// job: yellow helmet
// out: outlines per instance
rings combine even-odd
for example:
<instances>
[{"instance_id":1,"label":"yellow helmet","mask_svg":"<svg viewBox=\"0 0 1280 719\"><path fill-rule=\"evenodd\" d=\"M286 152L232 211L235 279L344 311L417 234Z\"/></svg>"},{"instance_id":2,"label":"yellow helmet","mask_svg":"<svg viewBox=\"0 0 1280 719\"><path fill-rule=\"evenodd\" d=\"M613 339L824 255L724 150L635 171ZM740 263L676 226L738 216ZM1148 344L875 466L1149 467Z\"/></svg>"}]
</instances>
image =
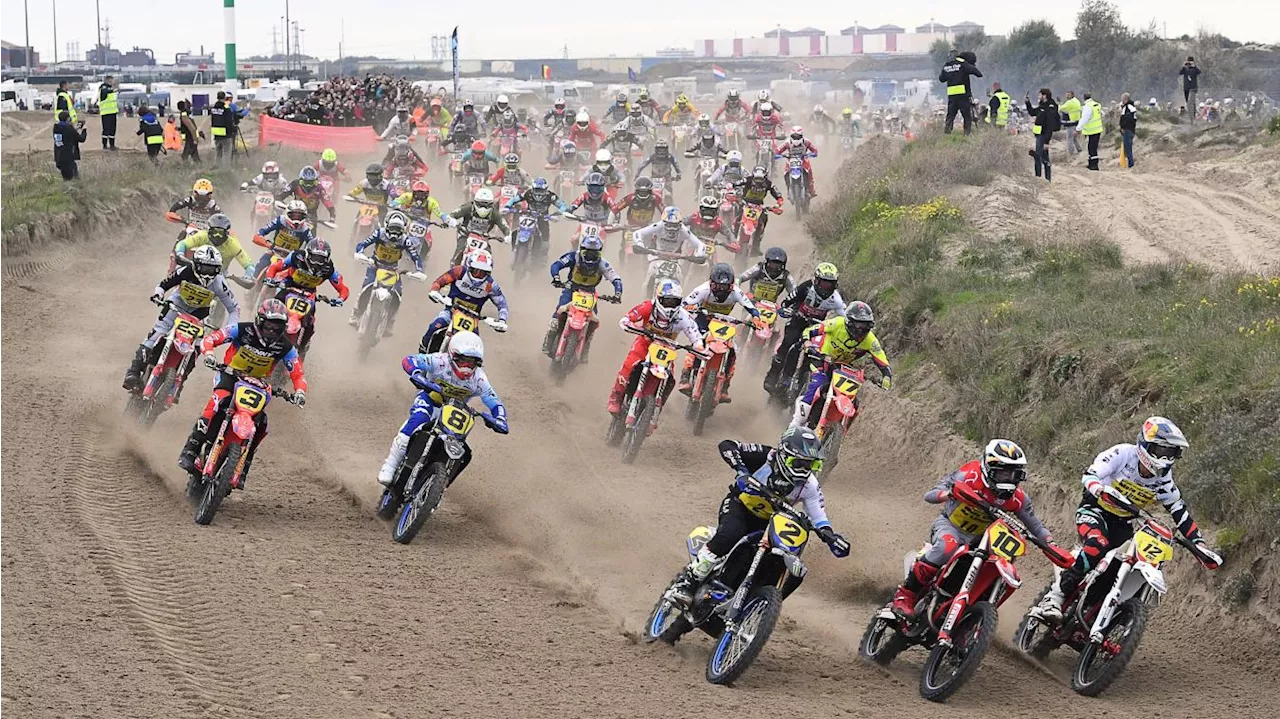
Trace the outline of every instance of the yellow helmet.
<instances>
[{"instance_id":1,"label":"yellow helmet","mask_svg":"<svg viewBox=\"0 0 1280 719\"><path fill-rule=\"evenodd\" d=\"M199 195L210 195L214 192L214 188L210 180L206 178L199 178L194 184L192 188L193 193Z\"/></svg>"},{"instance_id":2,"label":"yellow helmet","mask_svg":"<svg viewBox=\"0 0 1280 719\"><path fill-rule=\"evenodd\" d=\"M845 107L842 111L842 116L847 117L852 116L853 112L851 108Z\"/></svg>"},{"instance_id":3,"label":"yellow helmet","mask_svg":"<svg viewBox=\"0 0 1280 719\"><path fill-rule=\"evenodd\" d=\"M689 104L689 100L687 96L682 93L676 99L675 103L679 106L686 106Z\"/></svg>"}]
</instances>

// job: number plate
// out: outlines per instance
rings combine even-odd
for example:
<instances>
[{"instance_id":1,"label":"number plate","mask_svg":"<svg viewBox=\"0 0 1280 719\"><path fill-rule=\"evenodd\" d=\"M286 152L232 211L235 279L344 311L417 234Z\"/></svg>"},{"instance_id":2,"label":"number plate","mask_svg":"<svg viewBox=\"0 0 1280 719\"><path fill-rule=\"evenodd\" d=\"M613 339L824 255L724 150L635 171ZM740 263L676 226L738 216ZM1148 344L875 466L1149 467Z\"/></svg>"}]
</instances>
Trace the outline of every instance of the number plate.
<instances>
[{"instance_id":1,"label":"number plate","mask_svg":"<svg viewBox=\"0 0 1280 719\"><path fill-rule=\"evenodd\" d=\"M1173 558L1173 549L1169 541L1144 526L1134 536L1133 540L1139 557L1148 563L1157 565Z\"/></svg>"},{"instance_id":2,"label":"number plate","mask_svg":"<svg viewBox=\"0 0 1280 719\"><path fill-rule=\"evenodd\" d=\"M188 316L181 315L175 320L174 330L175 334L186 337L193 342L203 336L204 332L204 328L201 323Z\"/></svg>"},{"instance_id":3,"label":"number plate","mask_svg":"<svg viewBox=\"0 0 1280 719\"><path fill-rule=\"evenodd\" d=\"M836 393L846 395L852 397L856 395L861 385L861 381L854 373L842 368L837 370L833 379L832 384L833 388Z\"/></svg>"},{"instance_id":4,"label":"number plate","mask_svg":"<svg viewBox=\"0 0 1280 719\"><path fill-rule=\"evenodd\" d=\"M770 535L771 543L793 553L799 551L808 540L808 531L796 520L783 514L779 513L772 516L770 526Z\"/></svg>"},{"instance_id":5,"label":"number plate","mask_svg":"<svg viewBox=\"0 0 1280 719\"><path fill-rule=\"evenodd\" d=\"M759 308L761 318L767 325L772 325L776 322L777 314L775 310Z\"/></svg>"},{"instance_id":6,"label":"number plate","mask_svg":"<svg viewBox=\"0 0 1280 719\"><path fill-rule=\"evenodd\" d=\"M455 310L452 319L452 327L455 332L475 332L477 325L476 319L465 313Z\"/></svg>"},{"instance_id":7,"label":"number plate","mask_svg":"<svg viewBox=\"0 0 1280 719\"><path fill-rule=\"evenodd\" d=\"M489 245L488 241L475 235L468 236L467 244L468 250L487 250Z\"/></svg>"},{"instance_id":8,"label":"number plate","mask_svg":"<svg viewBox=\"0 0 1280 719\"><path fill-rule=\"evenodd\" d=\"M574 291L572 298L572 305L577 308L590 312L595 308L597 300L596 295L593 293L578 291Z\"/></svg>"},{"instance_id":9,"label":"number plate","mask_svg":"<svg viewBox=\"0 0 1280 719\"><path fill-rule=\"evenodd\" d=\"M988 545L992 553L1007 560L1012 560L1026 552L1026 545L1016 532L1003 522L995 522L987 530Z\"/></svg>"},{"instance_id":10,"label":"number plate","mask_svg":"<svg viewBox=\"0 0 1280 719\"><path fill-rule=\"evenodd\" d=\"M525 215L519 219L519 227L523 229L532 229L536 227L537 221L533 216Z\"/></svg>"},{"instance_id":11,"label":"number plate","mask_svg":"<svg viewBox=\"0 0 1280 719\"><path fill-rule=\"evenodd\" d=\"M674 363L677 353L675 349L655 342L650 345L648 352L648 357L651 363L663 366L669 366Z\"/></svg>"},{"instance_id":12,"label":"number plate","mask_svg":"<svg viewBox=\"0 0 1280 719\"><path fill-rule=\"evenodd\" d=\"M416 221L409 226L409 234L414 237L425 237L429 227L424 223Z\"/></svg>"},{"instance_id":13,"label":"number plate","mask_svg":"<svg viewBox=\"0 0 1280 719\"><path fill-rule=\"evenodd\" d=\"M455 434L461 436L465 436L470 430L474 424L474 419L470 412L451 405L445 405L441 411L441 424Z\"/></svg>"},{"instance_id":14,"label":"number plate","mask_svg":"<svg viewBox=\"0 0 1280 719\"><path fill-rule=\"evenodd\" d=\"M388 269L377 269L375 276L375 281L378 286L385 287L389 289L394 288L399 280L399 274L397 271Z\"/></svg>"},{"instance_id":15,"label":"number plate","mask_svg":"<svg viewBox=\"0 0 1280 719\"><path fill-rule=\"evenodd\" d=\"M745 219L754 220L759 218L761 211L761 207L754 205L747 205L744 209L743 214Z\"/></svg>"},{"instance_id":16,"label":"number plate","mask_svg":"<svg viewBox=\"0 0 1280 719\"><path fill-rule=\"evenodd\" d=\"M237 407L256 414L262 410L267 401L267 395L260 390L252 386L245 384L237 384L235 389L234 398L234 402Z\"/></svg>"},{"instance_id":17,"label":"number plate","mask_svg":"<svg viewBox=\"0 0 1280 719\"><path fill-rule=\"evenodd\" d=\"M799 158L791 158L788 164L791 169L803 169L803 160Z\"/></svg>"},{"instance_id":18,"label":"number plate","mask_svg":"<svg viewBox=\"0 0 1280 719\"><path fill-rule=\"evenodd\" d=\"M303 296L295 294L289 294L285 301L286 307L289 312L300 317L305 317L312 311L314 304L311 300Z\"/></svg>"},{"instance_id":19,"label":"number plate","mask_svg":"<svg viewBox=\"0 0 1280 719\"><path fill-rule=\"evenodd\" d=\"M709 333L716 339L720 341L726 342L730 340L736 335L737 329L735 325L718 320L713 319L709 322L708 329Z\"/></svg>"}]
</instances>

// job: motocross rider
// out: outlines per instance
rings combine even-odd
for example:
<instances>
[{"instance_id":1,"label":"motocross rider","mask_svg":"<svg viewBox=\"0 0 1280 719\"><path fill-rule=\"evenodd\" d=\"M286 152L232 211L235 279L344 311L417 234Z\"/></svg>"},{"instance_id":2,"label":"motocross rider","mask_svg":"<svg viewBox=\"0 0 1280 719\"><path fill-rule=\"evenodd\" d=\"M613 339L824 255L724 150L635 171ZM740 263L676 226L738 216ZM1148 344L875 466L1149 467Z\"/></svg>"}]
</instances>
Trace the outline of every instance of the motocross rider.
<instances>
[{"instance_id":1,"label":"motocross rider","mask_svg":"<svg viewBox=\"0 0 1280 719\"><path fill-rule=\"evenodd\" d=\"M631 131L625 122L617 125L610 136L601 144L601 150L606 150L624 155L629 154L633 147L637 150L643 150L643 146L639 137Z\"/></svg>"},{"instance_id":2,"label":"motocross rider","mask_svg":"<svg viewBox=\"0 0 1280 719\"><path fill-rule=\"evenodd\" d=\"M742 164L743 156L740 151L732 150L727 153L725 164L721 166L705 181L706 185L712 188L719 188L724 183L737 184L746 178L746 171Z\"/></svg>"},{"instance_id":3,"label":"motocross rider","mask_svg":"<svg viewBox=\"0 0 1280 719\"><path fill-rule=\"evenodd\" d=\"M214 188L211 182L205 178L200 178L194 183L190 194L172 203L169 209L169 214L176 216L180 210L188 210L187 223L207 223L208 217L223 212L214 199ZM176 239L182 239L186 234L185 226L178 234Z\"/></svg>"},{"instance_id":4,"label":"motocross rider","mask_svg":"<svg viewBox=\"0 0 1280 719\"><path fill-rule=\"evenodd\" d=\"M266 161L262 167L260 174L249 180L242 183L240 187L240 191L247 192L251 188L271 192L276 200L280 200L289 187L289 182L283 179L280 173L280 168L278 163L274 161Z\"/></svg>"},{"instance_id":5,"label":"motocross rider","mask_svg":"<svg viewBox=\"0 0 1280 719\"><path fill-rule=\"evenodd\" d=\"M1208 569L1217 569L1223 560L1208 547L1172 476L1172 468L1189 444L1180 429L1165 417L1152 416L1145 421L1134 443L1117 444L1098 455L1082 476L1084 492L1075 516L1081 547L1069 568L1063 570L1033 612L1050 621L1061 621L1064 599L1073 595L1084 577L1110 549L1133 537L1131 520L1136 514L1133 509L1147 509L1158 503L1164 506L1175 522L1180 533L1200 550L1198 558Z\"/></svg>"},{"instance_id":6,"label":"motocross rider","mask_svg":"<svg viewBox=\"0 0 1280 719\"><path fill-rule=\"evenodd\" d=\"M1030 498L1021 486L1027 475L1027 459L1022 449L1014 442L1003 439L993 439L986 445L982 459L971 461L943 477L936 486L924 495L925 502L944 505L940 515L932 524L929 545L916 560L894 595L890 608L899 618L908 619L914 615L919 593L931 586L939 571L958 549L971 544L992 521L991 515L980 506L986 504L1014 513L1025 525L1028 531L1060 554L1059 562L1071 555L1054 545L1050 532L1034 512Z\"/></svg>"},{"instance_id":7,"label":"motocross rider","mask_svg":"<svg viewBox=\"0 0 1280 719\"><path fill-rule=\"evenodd\" d=\"M433 98L424 117L424 122L427 127L434 127L439 129L441 144L441 152L443 152L443 143L448 139L449 131L453 121L453 115L444 107L440 98Z\"/></svg>"},{"instance_id":8,"label":"motocross rider","mask_svg":"<svg viewBox=\"0 0 1280 719\"><path fill-rule=\"evenodd\" d=\"M239 307L222 274L222 257L216 247L205 245L194 250L191 261L161 281L152 292L151 300L159 305L169 295L169 304L158 318L150 332L137 349L134 357L124 376L123 388L132 392L142 385L141 373L146 366L159 360L160 342L172 328L179 313L189 314L201 320L209 316L215 298L227 311L229 324L235 324L239 318ZM188 371L194 367L194 362L189 364Z\"/></svg>"},{"instance_id":9,"label":"motocross rider","mask_svg":"<svg viewBox=\"0 0 1280 719\"><path fill-rule=\"evenodd\" d=\"M731 229L726 226L723 220L719 215L719 203L714 196L707 195L700 198L698 212L687 217L685 221L692 233L701 241L709 246L717 244L719 238L731 239L730 235Z\"/></svg>"},{"instance_id":10,"label":"motocross rider","mask_svg":"<svg viewBox=\"0 0 1280 719\"><path fill-rule=\"evenodd\" d=\"M427 164L411 145L408 138L400 135L388 149L382 160L384 174L388 173L395 177L420 177L428 172Z\"/></svg>"},{"instance_id":11,"label":"motocross rider","mask_svg":"<svg viewBox=\"0 0 1280 719\"><path fill-rule=\"evenodd\" d=\"M586 179L586 191L567 207L570 214L574 213L581 207L586 209L582 219L602 227L607 223L611 213L617 215L617 206L607 195L605 191L605 176L598 172L590 172Z\"/></svg>"},{"instance_id":12,"label":"motocross rider","mask_svg":"<svg viewBox=\"0 0 1280 719\"><path fill-rule=\"evenodd\" d=\"M442 139L442 147L446 145L453 145L457 147L464 147L480 137L480 116L474 111L474 103L470 100L465 100L462 105L461 110L453 119L447 138Z\"/></svg>"},{"instance_id":13,"label":"motocross rider","mask_svg":"<svg viewBox=\"0 0 1280 719\"><path fill-rule=\"evenodd\" d=\"M825 110L821 103L814 106L809 122L819 128L818 134L825 135L833 134L837 126L837 122Z\"/></svg>"},{"instance_id":14,"label":"motocross rider","mask_svg":"<svg viewBox=\"0 0 1280 719\"><path fill-rule=\"evenodd\" d=\"M567 139L571 141L579 148L584 148L593 153L607 139L605 135L585 111L581 111L576 114L574 122L568 132Z\"/></svg>"},{"instance_id":15,"label":"motocross rider","mask_svg":"<svg viewBox=\"0 0 1280 719\"><path fill-rule=\"evenodd\" d=\"M775 447L725 439L718 446L721 457L737 474L720 506L717 528L709 541L702 547L670 591L671 599L686 606L692 603L695 590L705 581L741 538L751 533L763 530L775 511L768 498L775 495L790 503L803 502L805 512L817 535L837 558L847 557L851 548L849 542L833 529L825 511L825 501L816 476L821 467L821 441L809 429L787 429Z\"/></svg>"},{"instance_id":16,"label":"motocross rider","mask_svg":"<svg viewBox=\"0 0 1280 719\"><path fill-rule=\"evenodd\" d=\"M365 179L356 185L346 196L354 200L362 200L377 206L380 220L382 219L392 198L393 187L391 183L384 178L384 170L382 165L378 163L370 163L366 169Z\"/></svg>"},{"instance_id":17,"label":"motocross rider","mask_svg":"<svg viewBox=\"0 0 1280 719\"><path fill-rule=\"evenodd\" d=\"M740 93L736 90L730 90L727 95L726 102L715 112L714 119L718 121L723 116L726 122L743 122L751 116L752 112L751 108L741 100Z\"/></svg>"},{"instance_id":18,"label":"motocross rider","mask_svg":"<svg viewBox=\"0 0 1280 719\"><path fill-rule=\"evenodd\" d=\"M828 319L810 328L807 333L807 348L812 348L822 359L822 364L811 374L808 386L803 394L797 398L790 426L795 427L804 425L809 417L810 410L820 390L824 389L829 381L833 364L850 364L865 355L869 355L880 372L880 387L887 391L892 387L892 370L882 347L872 329L874 325L874 315L870 306L863 301L854 301L848 307L846 314ZM859 396L854 399L855 413L860 401Z\"/></svg>"},{"instance_id":19,"label":"motocross rider","mask_svg":"<svg viewBox=\"0 0 1280 719\"><path fill-rule=\"evenodd\" d=\"M818 151L815 145L804 137L802 127L797 125L792 127L788 139L775 145L774 149L775 157L788 160L793 159L800 159L802 162L807 191L811 198L818 196L814 187L814 175L810 159L817 157Z\"/></svg>"},{"instance_id":20,"label":"motocross rider","mask_svg":"<svg viewBox=\"0 0 1280 719\"><path fill-rule=\"evenodd\" d=\"M657 127L654 121L643 114L639 105L633 105L627 117L619 125L623 127L631 134L642 140L647 137L656 139Z\"/></svg>"},{"instance_id":21,"label":"motocross rider","mask_svg":"<svg viewBox=\"0 0 1280 719\"><path fill-rule=\"evenodd\" d=\"M228 345L222 363L261 379L270 377L277 362L283 362L295 390L295 404L304 407L307 384L301 358L286 334L288 314L283 301L269 297L260 306L252 322L234 323L206 335L200 345L200 353L207 353L224 344ZM196 472L195 463L205 444L217 440L213 435L221 425L236 379L232 373L220 372L215 382L212 395L195 424L179 456L178 466L188 473ZM257 448L268 432L266 412L260 412L253 416L258 428L246 457L238 488L242 489Z\"/></svg>"},{"instance_id":22,"label":"motocross rider","mask_svg":"<svg viewBox=\"0 0 1280 719\"><path fill-rule=\"evenodd\" d=\"M625 92L620 92L616 95L614 104L609 107L602 115L602 121L615 124L622 122L627 118L631 107L627 96Z\"/></svg>"},{"instance_id":23,"label":"motocross rider","mask_svg":"<svg viewBox=\"0 0 1280 719\"><path fill-rule=\"evenodd\" d=\"M738 279L739 284L747 286L753 300L778 303L780 299L795 293L795 288L791 275L786 266L788 259L786 251L779 247L771 247L766 250L763 260L741 274Z\"/></svg>"},{"instance_id":24,"label":"motocross rider","mask_svg":"<svg viewBox=\"0 0 1280 719\"><path fill-rule=\"evenodd\" d=\"M735 276L731 265L719 261L711 268L709 280L696 287L684 300L684 307L694 316L701 332L706 333L711 319L709 313L729 315L738 304L751 315L753 327L760 329L765 326L759 312L748 295L735 285ZM699 366L693 354L686 354L685 366L680 379L679 390L686 395L692 394L692 378ZM729 389L735 370L736 351L731 347L725 361L727 376L720 395L717 399L718 403L730 403Z\"/></svg>"},{"instance_id":25,"label":"motocross rider","mask_svg":"<svg viewBox=\"0 0 1280 719\"><path fill-rule=\"evenodd\" d=\"M545 169L554 169L565 170L573 173L575 177L588 166L579 162L577 147L571 140L564 139L547 158Z\"/></svg>"},{"instance_id":26,"label":"motocross rider","mask_svg":"<svg viewBox=\"0 0 1280 719\"><path fill-rule=\"evenodd\" d=\"M317 217L320 205L324 206L328 211L330 221L336 221L336 211L332 199L325 190L323 185L319 183L319 173L313 166L306 166L301 169L297 179L289 183L288 189L281 195L281 199L293 197L305 203L310 216Z\"/></svg>"},{"instance_id":27,"label":"motocross rider","mask_svg":"<svg viewBox=\"0 0 1280 719\"><path fill-rule=\"evenodd\" d=\"M838 270L834 264L825 261L816 267L813 278L797 286L794 293L786 297L779 306L780 316L789 318L779 346L764 380L764 390L771 394L776 391L780 380L787 381L780 376L784 368L791 369L795 364L795 352L799 347L802 333L813 324L824 321L830 313L845 314L846 306L838 290Z\"/></svg>"},{"instance_id":28,"label":"motocross rider","mask_svg":"<svg viewBox=\"0 0 1280 719\"><path fill-rule=\"evenodd\" d=\"M408 416L393 440L390 450L378 474L378 482L385 487L393 485L397 471L404 459L412 436L422 425L436 421L443 394L453 397L464 397L466 402L479 397L489 412L481 416L488 427L499 434L507 434L509 430L505 408L482 369L484 350L482 339L473 332L459 332L452 337L446 352L409 355L402 360L402 367L419 390ZM472 459L471 448L464 442L464 452L458 463L453 479L460 475Z\"/></svg>"},{"instance_id":29,"label":"motocross rider","mask_svg":"<svg viewBox=\"0 0 1280 719\"><path fill-rule=\"evenodd\" d=\"M698 110L691 103L689 99L685 94L681 93L676 99L672 107L663 115L662 120L664 125L680 124L692 126L699 114Z\"/></svg>"},{"instance_id":30,"label":"motocross rider","mask_svg":"<svg viewBox=\"0 0 1280 719\"><path fill-rule=\"evenodd\" d=\"M520 167L520 156L513 152L505 156L503 165L485 180L488 185L514 185L522 191L531 186L532 180L531 176Z\"/></svg>"},{"instance_id":31,"label":"motocross rider","mask_svg":"<svg viewBox=\"0 0 1280 719\"><path fill-rule=\"evenodd\" d=\"M504 208L507 212L514 212L517 206L524 202L528 211L536 217L538 224L539 237L537 243L539 254L544 257L549 245L550 235L550 225L547 217L550 213L553 206L562 213L567 213L568 209L564 201L556 192L552 191L546 178L539 177L534 179L528 189L518 196L513 198Z\"/></svg>"},{"instance_id":32,"label":"motocross rider","mask_svg":"<svg viewBox=\"0 0 1280 719\"><path fill-rule=\"evenodd\" d=\"M471 144L470 151L462 156L461 171L464 176L481 175L487 178L491 173L491 164L496 165L502 162L492 151L487 149L483 141L477 140Z\"/></svg>"},{"instance_id":33,"label":"motocross rider","mask_svg":"<svg viewBox=\"0 0 1280 719\"><path fill-rule=\"evenodd\" d=\"M544 339L543 350L544 354L552 355L567 318L567 311L575 290L595 289L601 281L608 280L613 286L615 298L620 298L623 290L622 280L609 262L601 257L603 242L594 228L585 228L576 251L567 252L550 265L552 284L563 288L550 321L547 334ZM579 362L583 364L587 363L592 339L599 322L594 312L585 335ZM569 270L567 280L560 280L560 272Z\"/></svg>"},{"instance_id":34,"label":"motocross rider","mask_svg":"<svg viewBox=\"0 0 1280 719\"><path fill-rule=\"evenodd\" d=\"M495 126L504 114L512 110L507 95L501 94L497 98L494 104L489 107L486 111L483 118L484 122L487 126Z\"/></svg>"},{"instance_id":35,"label":"motocross rider","mask_svg":"<svg viewBox=\"0 0 1280 719\"><path fill-rule=\"evenodd\" d=\"M503 112L499 117L498 123L491 133L491 137L496 139L505 136L510 136L514 138L524 137L528 137L529 128L518 121L517 114L511 111ZM513 147L516 146L513 140Z\"/></svg>"},{"instance_id":36,"label":"motocross rider","mask_svg":"<svg viewBox=\"0 0 1280 719\"><path fill-rule=\"evenodd\" d=\"M783 120L780 112L769 102L761 103L761 104L752 121L752 126L748 138L753 140L763 138L772 141L776 140Z\"/></svg>"},{"instance_id":37,"label":"motocross rider","mask_svg":"<svg viewBox=\"0 0 1280 719\"><path fill-rule=\"evenodd\" d=\"M559 97L555 99L553 107L546 112L543 117L543 126L547 129L548 137L548 153L555 148L557 137L567 130L572 118L567 109L564 98Z\"/></svg>"},{"instance_id":38,"label":"motocross rider","mask_svg":"<svg viewBox=\"0 0 1280 719\"><path fill-rule=\"evenodd\" d=\"M613 156L611 151L602 147L595 153L595 162L578 181L585 184L589 177L595 174L599 174L604 178L606 186L617 188L623 187L624 179L613 163Z\"/></svg>"},{"instance_id":39,"label":"motocross rider","mask_svg":"<svg viewBox=\"0 0 1280 719\"><path fill-rule=\"evenodd\" d=\"M434 219L440 222L444 220L438 201L430 195L430 187L424 180L418 180L413 183L409 192L404 193L392 200L390 208L404 211L410 218L426 222Z\"/></svg>"},{"instance_id":40,"label":"motocross rider","mask_svg":"<svg viewBox=\"0 0 1280 719\"><path fill-rule=\"evenodd\" d=\"M633 233L632 242L634 254L652 256L646 276L646 289L653 286L657 270L665 255L690 257L696 264L704 264L706 260L706 246L683 222L682 214L676 206L668 206L663 210L661 222L656 222Z\"/></svg>"},{"instance_id":41,"label":"motocross rider","mask_svg":"<svg viewBox=\"0 0 1280 719\"><path fill-rule=\"evenodd\" d=\"M772 195L776 203L773 212L780 212L783 204L783 197L776 187L769 178L765 166L757 165L752 171L751 175L733 186L744 204L748 203L763 206L766 196ZM752 255L758 256L760 252L759 246L767 226L768 214L761 211L750 251Z\"/></svg>"},{"instance_id":42,"label":"motocross rider","mask_svg":"<svg viewBox=\"0 0 1280 719\"><path fill-rule=\"evenodd\" d=\"M772 100L768 89L763 89L759 91L756 99L751 106L751 112L753 116L762 110L764 104L768 103L771 105L773 112L780 116L784 111L783 107L777 102Z\"/></svg>"},{"instance_id":43,"label":"motocross rider","mask_svg":"<svg viewBox=\"0 0 1280 719\"><path fill-rule=\"evenodd\" d=\"M726 156L728 151L720 144L719 138L713 129L708 128L700 131L699 135L693 139L693 144L685 150L685 156L689 158L710 158L717 161Z\"/></svg>"},{"instance_id":44,"label":"motocross rider","mask_svg":"<svg viewBox=\"0 0 1280 719\"><path fill-rule=\"evenodd\" d=\"M652 99L647 89L641 89L639 92L636 105L649 120L656 120L661 114L661 109L659 104L656 100Z\"/></svg>"},{"instance_id":45,"label":"motocross rider","mask_svg":"<svg viewBox=\"0 0 1280 719\"><path fill-rule=\"evenodd\" d=\"M189 253L202 246L212 246L217 248L222 258L222 270L224 274L232 261L238 262L242 266L245 276L245 281L252 284L254 262L231 231L231 222L229 216L219 213L209 217L209 228L192 234L179 241L174 248L174 265Z\"/></svg>"},{"instance_id":46,"label":"motocross rider","mask_svg":"<svg viewBox=\"0 0 1280 719\"><path fill-rule=\"evenodd\" d=\"M620 328L646 331L673 341L682 333L688 338L690 345L701 351L703 347L703 337L694 320L682 306L683 297L680 284L672 279L664 279L658 286L653 297L633 307L619 322ZM636 337L618 372L608 400L607 410L615 416L623 411L622 403L630 382L632 371L636 364L645 358L652 340L642 335ZM668 396L673 386L669 382L666 391Z\"/></svg>"},{"instance_id":47,"label":"motocross rider","mask_svg":"<svg viewBox=\"0 0 1280 719\"><path fill-rule=\"evenodd\" d=\"M322 176L326 175L335 180L335 188L337 178L349 179L349 175L345 166L338 161L338 157L336 151L330 148L326 148L322 153L320 159L313 165Z\"/></svg>"},{"instance_id":48,"label":"motocross rider","mask_svg":"<svg viewBox=\"0 0 1280 719\"><path fill-rule=\"evenodd\" d=\"M682 174L676 156L671 153L668 141L664 139L655 140L652 153L635 169L636 175L647 167L651 167L650 172L652 178L663 178L670 182L681 180Z\"/></svg>"},{"instance_id":49,"label":"motocross rider","mask_svg":"<svg viewBox=\"0 0 1280 719\"><path fill-rule=\"evenodd\" d=\"M388 215L386 221L365 239L356 244L355 255L363 256L366 249L373 247L375 264L368 264L357 302L347 324L354 326L358 324L359 318L368 305L370 294L365 291L376 281L378 265L396 267L406 253L413 262L417 273L423 273L423 262L420 252L420 240L408 235L408 217L400 210L392 210ZM402 289L402 281L398 278L392 298L392 304L384 332L387 337L392 335Z\"/></svg>"},{"instance_id":50,"label":"motocross rider","mask_svg":"<svg viewBox=\"0 0 1280 719\"><path fill-rule=\"evenodd\" d=\"M511 229L496 210L496 199L491 188L483 187L477 190L471 202L465 203L458 209L447 214L448 224L458 230L457 241L453 262L460 264L469 234L473 232L483 236L510 235Z\"/></svg>"},{"instance_id":51,"label":"motocross rider","mask_svg":"<svg viewBox=\"0 0 1280 719\"><path fill-rule=\"evenodd\" d=\"M263 273L277 255L295 251L309 244L316 237L308 220L308 212L305 204L300 200L293 200L286 204L286 209L266 226L258 230L254 239L254 243L272 250L260 257L253 269L253 276L257 277Z\"/></svg>"},{"instance_id":52,"label":"motocross rider","mask_svg":"<svg viewBox=\"0 0 1280 719\"><path fill-rule=\"evenodd\" d=\"M631 228L638 228L648 225L653 222L656 216L658 207L662 205L662 194L654 190L652 180L646 177L636 179L634 190L616 203L615 210L620 221L623 210L627 210L626 225Z\"/></svg>"},{"instance_id":53,"label":"motocross rider","mask_svg":"<svg viewBox=\"0 0 1280 719\"><path fill-rule=\"evenodd\" d=\"M384 140L389 137L393 138L403 136L407 138L411 137L416 134L417 126L417 121L410 116L410 112L408 106L401 106L397 108L395 116L389 121L387 126L379 136L379 138Z\"/></svg>"},{"instance_id":54,"label":"motocross rider","mask_svg":"<svg viewBox=\"0 0 1280 719\"><path fill-rule=\"evenodd\" d=\"M480 251L470 254L459 264L443 272L432 284L428 296L435 303L446 304L445 296L440 292L445 289L450 303L431 322L420 341L419 352L426 353L435 335L446 330L452 318L450 306L455 305L479 314L486 302L492 301L498 312L497 319L486 323L498 332L506 332L509 308L504 292L493 277L493 259L489 253Z\"/></svg>"}]
</instances>

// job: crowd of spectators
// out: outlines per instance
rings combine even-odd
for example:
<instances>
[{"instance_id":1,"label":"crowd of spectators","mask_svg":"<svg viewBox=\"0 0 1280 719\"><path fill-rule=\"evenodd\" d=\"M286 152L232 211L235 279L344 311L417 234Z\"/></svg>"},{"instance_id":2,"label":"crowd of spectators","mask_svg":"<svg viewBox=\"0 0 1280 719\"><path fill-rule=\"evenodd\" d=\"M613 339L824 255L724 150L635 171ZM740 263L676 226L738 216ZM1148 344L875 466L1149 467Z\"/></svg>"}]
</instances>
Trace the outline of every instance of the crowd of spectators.
<instances>
[{"instance_id":1,"label":"crowd of spectators","mask_svg":"<svg viewBox=\"0 0 1280 719\"><path fill-rule=\"evenodd\" d=\"M266 112L273 117L309 124L344 126L371 126L377 129L383 128L395 115L397 107L417 107L427 105L429 99L422 89L413 85L408 79L384 74L366 74L363 78L334 76L305 98L284 98Z\"/></svg>"}]
</instances>

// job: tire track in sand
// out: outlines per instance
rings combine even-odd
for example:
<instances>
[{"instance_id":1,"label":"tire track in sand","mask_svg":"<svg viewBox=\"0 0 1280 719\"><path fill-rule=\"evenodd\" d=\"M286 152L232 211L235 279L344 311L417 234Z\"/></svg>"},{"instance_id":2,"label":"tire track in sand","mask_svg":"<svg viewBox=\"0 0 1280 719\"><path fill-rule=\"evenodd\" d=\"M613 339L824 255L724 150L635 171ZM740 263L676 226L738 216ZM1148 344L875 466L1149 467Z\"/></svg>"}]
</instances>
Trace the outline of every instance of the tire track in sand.
<instances>
[{"instance_id":1,"label":"tire track in sand","mask_svg":"<svg viewBox=\"0 0 1280 719\"><path fill-rule=\"evenodd\" d=\"M112 602L130 614L136 629L159 648L166 674L178 686L180 695L200 705L204 714L240 717L267 716L257 707L263 694L250 681L255 674L247 667L239 667L219 650L223 645L221 624L234 618L233 612L208 598L212 593L202 591L203 578L195 567L171 558L173 550L157 533L154 519L145 515L152 494L162 494L165 502L174 499L165 492L148 492L128 479L147 470L137 460L105 444L95 418L87 416L72 424L83 429L72 438L68 471L76 514L90 538L88 554L108 586Z\"/></svg>"}]
</instances>

